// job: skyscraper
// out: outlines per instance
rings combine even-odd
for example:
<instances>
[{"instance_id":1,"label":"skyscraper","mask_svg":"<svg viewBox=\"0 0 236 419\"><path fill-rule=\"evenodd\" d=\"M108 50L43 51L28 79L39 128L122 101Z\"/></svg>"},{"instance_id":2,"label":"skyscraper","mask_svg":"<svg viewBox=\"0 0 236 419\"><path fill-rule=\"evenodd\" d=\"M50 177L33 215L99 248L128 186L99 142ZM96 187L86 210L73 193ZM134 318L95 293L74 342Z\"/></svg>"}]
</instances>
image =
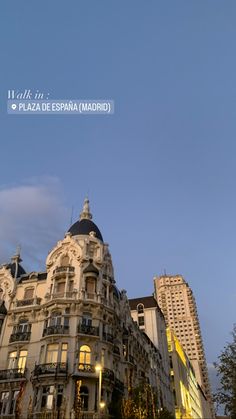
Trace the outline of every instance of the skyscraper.
<instances>
[{"instance_id":1,"label":"skyscraper","mask_svg":"<svg viewBox=\"0 0 236 419\"><path fill-rule=\"evenodd\" d=\"M154 280L155 292L158 303L164 315L168 327L173 330L183 347L194 368L198 382L202 387L210 404L212 405L211 395L205 356L196 304L192 291L188 284L181 275L172 276L164 275L165 276L155 277Z\"/></svg>"}]
</instances>

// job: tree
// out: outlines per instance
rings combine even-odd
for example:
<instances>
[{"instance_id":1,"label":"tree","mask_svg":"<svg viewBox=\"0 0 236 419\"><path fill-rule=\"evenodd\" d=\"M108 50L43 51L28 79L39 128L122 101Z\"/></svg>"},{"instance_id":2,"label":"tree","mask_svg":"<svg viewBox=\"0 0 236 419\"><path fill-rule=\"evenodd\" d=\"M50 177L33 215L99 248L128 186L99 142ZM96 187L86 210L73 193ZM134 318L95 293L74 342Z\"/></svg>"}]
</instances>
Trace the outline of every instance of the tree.
<instances>
[{"instance_id":1,"label":"tree","mask_svg":"<svg viewBox=\"0 0 236 419\"><path fill-rule=\"evenodd\" d=\"M227 344L221 354L218 358L219 362L214 364L217 370L217 374L220 378L220 382L221 386L218 391L214 396L214 401L225 406L225 414L231 416L231 419L236 419L236 324L235 324L232 332L233 340L232 342Z\"/></svg>"},{"instance_id":2,"label":"tree","mask_svg":"<svg viewBox=\"0 0 236 419\"><path fill-rule=\"evenodd\" d=\"M131 390L128 399L123 399L122 404L122 419L174 419L173 415L165 409L159 409L158 406L157 394L149 384L145 384L144 383L136 387Z\"/></svg>"}]
</instances>

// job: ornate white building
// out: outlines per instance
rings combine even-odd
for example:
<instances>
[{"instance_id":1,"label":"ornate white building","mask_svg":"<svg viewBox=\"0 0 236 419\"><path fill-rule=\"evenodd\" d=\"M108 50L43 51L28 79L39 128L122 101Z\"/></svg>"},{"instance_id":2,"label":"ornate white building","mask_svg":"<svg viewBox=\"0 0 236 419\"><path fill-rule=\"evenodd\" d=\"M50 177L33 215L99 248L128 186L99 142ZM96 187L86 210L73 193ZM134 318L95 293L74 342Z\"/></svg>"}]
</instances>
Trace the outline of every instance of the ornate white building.
<instances>
[{"instance_id":1,"label":"ornate white building","mask_svg":"<svg viewBox=\"0 0 236 419\"><path fill-rule=\"evenodd\" d=\"M1 328L0 343L0 417L11 418L42 418L44 411L49 419L57 411L57 419L79 417L79 412L84 412L87 418L94 418L95 413L102 410L118 418L116 409L120 399L128 396L129 390L143 382L147 383L157 392L159 353L148 337L142 333L132 319L126 293L116 288L111 257L109 250L97 226L93 223L88 200L85 200L83 210L78 221L71 227L63 240L59 241L49 254L46 261L46 271L26 273L20 264L21 260L19 254L12 258L11 264L0 265L0 324Z\"/></svg>"}]
</instances>

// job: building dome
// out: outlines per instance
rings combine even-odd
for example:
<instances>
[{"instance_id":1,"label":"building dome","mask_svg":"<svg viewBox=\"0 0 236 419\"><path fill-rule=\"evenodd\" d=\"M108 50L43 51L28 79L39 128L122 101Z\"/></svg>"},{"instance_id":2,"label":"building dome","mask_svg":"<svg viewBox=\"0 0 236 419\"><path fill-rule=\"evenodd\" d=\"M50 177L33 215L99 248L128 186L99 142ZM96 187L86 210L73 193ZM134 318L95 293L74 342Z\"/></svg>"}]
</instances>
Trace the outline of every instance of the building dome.
<instances>
[{"instance_id":1,"label":"building dome","mask_svg":"<svg viewBox=\"0 0 236 419\"><path fill-rule=\"evenodd\" d=\"M92 215L90 212L89 204L89 200L85 199L82 213L80 215L80 219L72 225L68 231L68 232L72 234L72 236L83 235L88 235L92 232L96 233L95 234L95 237L102 241L103 243L103 238L100 231L96 225L91 219L92 219Z\"/></svg>"}]
</instances>

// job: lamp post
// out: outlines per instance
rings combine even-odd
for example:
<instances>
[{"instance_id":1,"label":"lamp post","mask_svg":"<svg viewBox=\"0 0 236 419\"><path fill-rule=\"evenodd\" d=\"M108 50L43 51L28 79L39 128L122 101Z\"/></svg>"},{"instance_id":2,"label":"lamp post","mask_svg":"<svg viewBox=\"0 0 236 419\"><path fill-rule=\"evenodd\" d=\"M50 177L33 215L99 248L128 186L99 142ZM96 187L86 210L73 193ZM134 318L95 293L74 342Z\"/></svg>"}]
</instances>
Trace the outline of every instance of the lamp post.
<instances>
[{"instance_id":1,"label":"lamp post","mask_svg":"<svg viewBox=\"0 0 236 419\"><path fill-rule=\"evenodd\" d=\"M99 380L98 397L98 408L99 418L101 415L101 408L105 406L101 406L101 399L102 383L102 366L99 364L98 363L95 367L96 372L100 373L99 374Z\"/></svg>"}]
</instances>

